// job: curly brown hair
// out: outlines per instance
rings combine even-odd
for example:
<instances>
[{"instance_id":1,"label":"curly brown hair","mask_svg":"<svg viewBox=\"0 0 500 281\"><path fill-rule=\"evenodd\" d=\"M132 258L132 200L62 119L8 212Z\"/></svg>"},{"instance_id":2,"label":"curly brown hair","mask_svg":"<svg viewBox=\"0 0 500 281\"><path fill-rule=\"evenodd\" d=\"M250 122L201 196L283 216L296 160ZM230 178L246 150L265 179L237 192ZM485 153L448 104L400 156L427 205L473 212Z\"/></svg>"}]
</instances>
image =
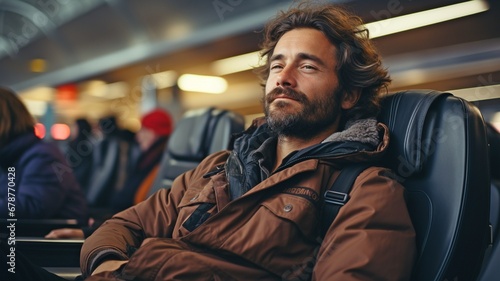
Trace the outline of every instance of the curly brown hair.
<instances>
[{"instance_id":1,"label":"curly brown hair","mask_svg":"<svg viewBox=\"0 0 500 281\"><path fill-rule=\"evenodd\" d=\"M269 62L268 58L272 56L276 45L280 38L288 31L299 28L312 28L321 31L337 49L337 73L342 93L347 94L356 91L360 91L360 98L356 105L351 109L344 111L342 117L343 121L351 119L356 119L376 116L380 108L380 93L382 88L386 89L391 80L386 69L382 65L381 58L376 49L369 38L368 30L363 27L363 22L361 18L353 14L344 7L336 4L322 4L302 2L286 11L282 11L265 26L263 42L261 44L261 59L266 63L255 69L261 80L263 87L269 76Z\"/></svg>"}]
</instances>

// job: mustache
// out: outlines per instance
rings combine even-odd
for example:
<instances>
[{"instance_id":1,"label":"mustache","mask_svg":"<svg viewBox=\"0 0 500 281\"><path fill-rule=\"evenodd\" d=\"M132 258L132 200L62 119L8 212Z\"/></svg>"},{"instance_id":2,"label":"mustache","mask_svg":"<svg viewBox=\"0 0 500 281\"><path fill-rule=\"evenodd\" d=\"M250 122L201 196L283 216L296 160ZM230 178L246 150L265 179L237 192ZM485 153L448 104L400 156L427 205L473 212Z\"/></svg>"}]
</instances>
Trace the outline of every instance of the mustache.
<instances>
[{"instance_id":1,"label":"mustache","mask_svg":"<svg viewBox=\"0 0 500 281\"><path fill-rule=\"evenodd\" d=\"M268 104L273 102L277 97L282 96L287 96L288 98L296 100L302 103L304 103L308 101L307 96L303 93L294 90L289 88L285 88L277 87L272 90L266 95L265 99Z\"/></svg>"}]
</instances>

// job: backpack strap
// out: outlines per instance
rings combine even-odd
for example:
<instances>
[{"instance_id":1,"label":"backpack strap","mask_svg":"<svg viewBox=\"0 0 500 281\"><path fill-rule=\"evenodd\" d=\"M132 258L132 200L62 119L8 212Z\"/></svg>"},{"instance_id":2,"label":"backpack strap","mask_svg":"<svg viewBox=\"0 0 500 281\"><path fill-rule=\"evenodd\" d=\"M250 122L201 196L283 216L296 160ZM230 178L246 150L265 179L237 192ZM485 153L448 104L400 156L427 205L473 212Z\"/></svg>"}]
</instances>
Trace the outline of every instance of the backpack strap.
<instances>
[{"instance_id":1,"label":"backpack strap","mask_svg":"<svg viewBox=\"0 0 500 281\"><path fill-rule=\"evenodd\" d=\"M331 224L339 212L341 206L345 205L350 198L349 194L355 180L362 171L371 166L371 163L355 163L344 167L335 181L330 188L324 194L324 201L323 212L321 222L322 229L321 230L322 237L324 237Z\"/></svg>"}]
</instances>

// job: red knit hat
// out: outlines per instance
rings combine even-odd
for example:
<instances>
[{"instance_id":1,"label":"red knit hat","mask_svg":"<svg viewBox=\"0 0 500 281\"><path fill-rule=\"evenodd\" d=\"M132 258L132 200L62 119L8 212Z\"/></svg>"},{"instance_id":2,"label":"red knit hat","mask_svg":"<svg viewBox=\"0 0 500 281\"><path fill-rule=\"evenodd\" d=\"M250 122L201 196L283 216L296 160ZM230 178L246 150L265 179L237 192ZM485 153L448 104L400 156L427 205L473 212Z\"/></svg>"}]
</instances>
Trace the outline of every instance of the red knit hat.
<instances>
[{"instance_id":1,"label":"red knit hat","mask_svg":"<svg viewBox=\"0 0 500 281\"><path fill-rule=\"evenodd\" d=\"M155 132L157 135L166 136L170 135L173 129L173 124L172 119L169 113L162 109L157 108L149 112L143 116L141 121L142 127L147 128Z\"/></svg>"}]
</instances>

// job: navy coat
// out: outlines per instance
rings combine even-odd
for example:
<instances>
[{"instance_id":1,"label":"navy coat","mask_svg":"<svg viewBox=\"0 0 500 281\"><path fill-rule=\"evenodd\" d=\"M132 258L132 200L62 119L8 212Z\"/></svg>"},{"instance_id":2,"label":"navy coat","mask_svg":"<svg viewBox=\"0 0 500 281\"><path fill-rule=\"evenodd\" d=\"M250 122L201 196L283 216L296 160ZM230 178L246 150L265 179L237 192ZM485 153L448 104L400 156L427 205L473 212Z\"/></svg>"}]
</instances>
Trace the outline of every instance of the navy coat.
<instances>
[{"instance_id":1,"label":"navy coat","mask_svg":"<svg viewBox=\"0 0 500 281\"><path fill-rule=\"evenodd\" d=\"M71 168L67 163L62 153L55 144L42 141L31 132L17 137L4 147L0 147L0 218L51 219L76 219L84 223L88 217L88 210L85 197L77 181Z\"/></svg>"}]
</instances>

